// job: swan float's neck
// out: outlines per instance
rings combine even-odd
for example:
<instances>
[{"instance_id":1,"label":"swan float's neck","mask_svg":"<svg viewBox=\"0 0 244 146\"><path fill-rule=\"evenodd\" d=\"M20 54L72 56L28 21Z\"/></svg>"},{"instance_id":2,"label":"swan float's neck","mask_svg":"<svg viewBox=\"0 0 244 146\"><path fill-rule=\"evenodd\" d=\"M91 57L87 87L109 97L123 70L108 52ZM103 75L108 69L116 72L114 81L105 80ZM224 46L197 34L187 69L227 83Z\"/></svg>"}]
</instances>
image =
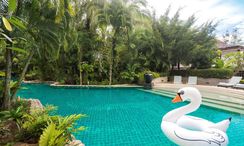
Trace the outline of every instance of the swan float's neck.
<instances>
[{"instance_id":1,"label":"swan float's neck","mask_svg":"<svg viewBox=\"0 0 244 146\"><path fill-rule=\"evenodd\" d=\"M189 104L186 105L182 107L176 109L169 112L163 117L163 121L171 122L176 123L178 119L182 116L192 112L198 109L201 103L201 97L197 99L192 99Z\"/></svg>"}]
</instances>

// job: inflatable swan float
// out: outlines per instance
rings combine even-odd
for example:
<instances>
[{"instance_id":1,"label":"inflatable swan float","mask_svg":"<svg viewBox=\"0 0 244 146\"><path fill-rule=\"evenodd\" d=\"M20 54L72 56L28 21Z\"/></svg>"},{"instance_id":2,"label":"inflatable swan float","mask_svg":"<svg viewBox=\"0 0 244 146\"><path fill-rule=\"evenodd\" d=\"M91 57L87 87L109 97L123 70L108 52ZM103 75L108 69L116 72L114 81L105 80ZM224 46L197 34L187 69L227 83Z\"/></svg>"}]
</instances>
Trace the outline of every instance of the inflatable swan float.
<instances>
[{"instance_id":1,"label":"inflatable swan float","mask_svg":"<svg viewBox=\"0 0 244 146\"><path fill-rule=\"evenodd\" d=\"M165 135L172 141L177 144L181 146L224 146L228 145L228 137L226 133L227 128L228 128L231 121L231 118L222 121L217 123L214 123L204 119L192 116L186 116L186 114L190 113L198 109L201 103L202 97L200 93L196 88L190 87L186 87L179 90L176 97L171 101L174 103L184 101L188 99L191 100L189 104L179 108L173 110L167 113L162 119L161 128Z\"/></svg>"}]
</instances>

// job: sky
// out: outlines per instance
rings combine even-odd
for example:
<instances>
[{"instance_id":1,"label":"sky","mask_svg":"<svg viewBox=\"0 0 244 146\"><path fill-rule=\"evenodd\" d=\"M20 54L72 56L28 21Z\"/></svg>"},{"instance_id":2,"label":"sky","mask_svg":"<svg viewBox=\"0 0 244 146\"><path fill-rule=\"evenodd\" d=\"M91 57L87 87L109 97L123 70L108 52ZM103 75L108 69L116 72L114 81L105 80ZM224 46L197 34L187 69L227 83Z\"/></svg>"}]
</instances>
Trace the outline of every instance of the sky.
<instances>
[{"instance_id":1,"label":"sky","mask_svg":"<svg viewBox=\"0 0 244 146\"><path fill-rule=\"evenodd\" d=\"M233 27L235 27L239 28L239 30L240 34L244 41L244 0L147 0L150 7L151 6L155 10L158 17L163 14L170 4L171 6L171 11L170 15L172 16L177 10L178 8L182 8L181 13L181 19L185 20L194 13L197 19L196 25L200 24L199 25L210 20L212 20L216 22L219 22L219 24L216 31L217 37L221 39L221 37L226 31L227 30L232 31Z\"/></svg>"}]
</instances>

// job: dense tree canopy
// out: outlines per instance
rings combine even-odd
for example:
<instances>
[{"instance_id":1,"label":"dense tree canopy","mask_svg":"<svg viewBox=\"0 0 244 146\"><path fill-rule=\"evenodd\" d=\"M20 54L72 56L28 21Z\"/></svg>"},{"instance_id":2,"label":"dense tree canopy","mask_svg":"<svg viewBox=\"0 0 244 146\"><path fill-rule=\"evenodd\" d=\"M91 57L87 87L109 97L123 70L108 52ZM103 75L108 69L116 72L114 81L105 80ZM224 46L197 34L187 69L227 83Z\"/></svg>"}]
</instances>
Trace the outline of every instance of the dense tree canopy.
<instances>
[{"instance_id":1,"label":"dense tree canopy","mask_svg":"<svg viewBox=\"0 0 244 146\"><path fill-rule=\"evenodd\" d=\"M214 32L216 25L211 22L207 22L200 26L195 24L197 19L193 15L186 20L181 20L180 17L181 8L176 12L173 17L169 17L170 6L160 18L156 17L154 12L150 11L145 0L37 0L30 0L26 1L18 0L1 0L1 17L3 21L0 23L1 27L0 54L0 74L4 75L6 79L4 88L8 89L10 84L11 76L20 77L19 82L15 84L18 87L24 76L27 70L26 79L37 79L58 81L62 83L75 84L112 84L124 81L124 79L129 79L133 82L137 79L138 73L148 70L161 73L167 73L170 68L180 66L180 64L189 65L194 68L207 68L211 66L212 59L215 57L215 36ZM9 94L15 95L16 90L12 90ZM1 95L6 96L6 92L10 92L5 90ZM7 21L11 27L12 31L8 29Z\"/></svg>"}]
</instances>

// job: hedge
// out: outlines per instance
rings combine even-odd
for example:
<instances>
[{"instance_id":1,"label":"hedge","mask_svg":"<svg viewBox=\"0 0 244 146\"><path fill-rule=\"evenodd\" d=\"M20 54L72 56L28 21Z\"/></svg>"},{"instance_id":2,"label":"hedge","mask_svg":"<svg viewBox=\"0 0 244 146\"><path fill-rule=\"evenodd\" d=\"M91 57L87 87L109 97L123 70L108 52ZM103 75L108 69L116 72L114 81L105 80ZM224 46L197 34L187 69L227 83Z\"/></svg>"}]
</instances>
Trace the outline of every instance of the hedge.
<instances>
[{"instance_id":1,"label":"hedge","mask_svg":"<svg viewBox=\"0 0 244 146\"><path fill-rule=\"evenodd\" d=\"M242 80L241 79L240 84L244 84L244 80Z\"/></svg>"},{"instance_id":2,"label":"hedge","mask_svg":"<svg viewBox=\"0 0 244 146\"><path fill-rule=\"evenodd\" d=\"M170 75L172 76L176 75L187 76L195 76L205 78L221 78L219 79L231 78L233 75L233 70L229 69L220 69L213 68L209 69L200 69L184 70L175 70L171 71Z\"/></svg>"}]
</instances>

